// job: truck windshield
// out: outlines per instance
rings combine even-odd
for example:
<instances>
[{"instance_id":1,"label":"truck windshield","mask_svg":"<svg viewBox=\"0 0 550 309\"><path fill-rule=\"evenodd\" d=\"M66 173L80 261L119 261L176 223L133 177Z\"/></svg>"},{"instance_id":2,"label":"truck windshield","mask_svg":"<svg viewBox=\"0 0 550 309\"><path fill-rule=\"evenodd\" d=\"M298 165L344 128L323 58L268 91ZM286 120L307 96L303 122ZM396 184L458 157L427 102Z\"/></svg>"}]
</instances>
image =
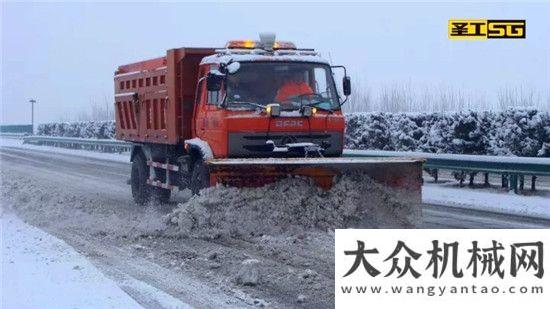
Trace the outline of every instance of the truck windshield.
<instances>
[{"instance_id":1,"label":"truck windshield","mask_svg":"<svg viewBox=\"0 0 550 309\"><path fill-rule=\"evenodd\" d=\"M338 109L340 105L333 80L331 71L328 65L316 63L284 62L241 62L239 71L227 77L227 105L232 107L253 108L259 105L265 106L270 103L280 103L283 110L294 110L306 105L314 106L320 109L331 110Z\"/></svg>"}]
</instances>

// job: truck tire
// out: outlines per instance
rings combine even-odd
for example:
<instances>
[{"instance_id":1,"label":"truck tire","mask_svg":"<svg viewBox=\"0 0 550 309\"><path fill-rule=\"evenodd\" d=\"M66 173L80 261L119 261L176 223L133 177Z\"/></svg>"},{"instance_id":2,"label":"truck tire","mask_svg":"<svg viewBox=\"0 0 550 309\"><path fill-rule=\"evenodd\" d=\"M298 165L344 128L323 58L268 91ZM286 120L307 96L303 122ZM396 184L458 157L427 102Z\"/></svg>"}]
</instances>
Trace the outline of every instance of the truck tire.
<instances>
[{"instance_id":1,"label":"truck tire","mask_svg":"<svg viewBox=\"0 0 550 309\"><path fill-rule=\"evenodd\" d=\"M209 186L209 174L207 169L201 157L194 162L191 177L190 184L189 188L194 195L199 194L200 190Z\"/></svg>"},{"instance_id":2,"label":"truck tire","mask_svg":"<svg viewBox=\"0 0 550 309\"><path fill-rule=\"evenodd\" d=\"M142 205L148 203L151 199L153 188L146 183L149 176L148 166L144 157L141 153L135 156L132 163L131 176L131 185L132 195L134 200L137 204Z\"/></svg>"}]
</instances>

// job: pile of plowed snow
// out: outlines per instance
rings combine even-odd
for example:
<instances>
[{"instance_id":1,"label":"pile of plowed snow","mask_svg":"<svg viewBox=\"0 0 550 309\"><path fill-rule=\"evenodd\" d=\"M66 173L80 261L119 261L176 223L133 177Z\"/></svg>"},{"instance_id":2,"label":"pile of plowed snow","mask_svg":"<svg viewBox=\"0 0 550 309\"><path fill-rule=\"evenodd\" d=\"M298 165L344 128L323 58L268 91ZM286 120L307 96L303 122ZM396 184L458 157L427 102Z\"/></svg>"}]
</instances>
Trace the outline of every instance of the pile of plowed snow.
<instances>
[{"instance_id":1,"label":"pile of plowed snow","mask_svg":"<svg viewBox=\"0 0 550 309\"><path fill-rule=\"evenodd\" d=\"M178 234L202 237L214 237L223 235L245 237L249 236L274 235L281 233L299 233L305 230L317 230L326 231L338 228L413 228L418 221L420 214L420 206L417 201L410 202L396 197L404 195L375 182L369 178L358 174L349 174L339 177L330 191L325 191L314 185L310 179L302 178L289 178L258 188L239 188L219 186L202 190L200 194L181 204L170 214L166 217L168 224L176 227Z\"/></svg>"}]
</instances>

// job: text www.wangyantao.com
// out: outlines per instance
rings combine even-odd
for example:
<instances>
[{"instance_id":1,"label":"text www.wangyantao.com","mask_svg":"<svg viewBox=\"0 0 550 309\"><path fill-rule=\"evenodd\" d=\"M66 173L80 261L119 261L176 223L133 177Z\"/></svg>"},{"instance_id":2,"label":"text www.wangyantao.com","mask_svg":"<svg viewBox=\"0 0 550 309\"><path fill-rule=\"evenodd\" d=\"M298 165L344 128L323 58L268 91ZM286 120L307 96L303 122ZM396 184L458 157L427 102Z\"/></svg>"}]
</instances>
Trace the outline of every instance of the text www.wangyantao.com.
<instances>
[{"instance_id":1,"label":"text www.wangyantao.com","mask_svg":"<svg viewBox=\"0 0 550 309\"><path fill-rule=\"evenodd\" d=\"M470 294L544 294L543 286L508 286L504 287L500 286L473 285L469 286L393 286L386 287L380 286L352 285L342 285L340 288L342 294L409 294L416 295L439 296L451 295Z\"/></svg>"}]
</instances>

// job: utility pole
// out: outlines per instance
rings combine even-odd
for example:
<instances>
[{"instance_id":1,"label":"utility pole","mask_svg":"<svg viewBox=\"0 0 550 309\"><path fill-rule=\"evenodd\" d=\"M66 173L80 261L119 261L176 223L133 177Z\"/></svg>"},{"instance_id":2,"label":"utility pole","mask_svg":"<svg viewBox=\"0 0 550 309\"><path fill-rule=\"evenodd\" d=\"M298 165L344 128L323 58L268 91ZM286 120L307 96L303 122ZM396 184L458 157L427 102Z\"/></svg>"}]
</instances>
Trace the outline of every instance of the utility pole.
<instances>
[{"instance_id":1,"label":"utility pole","mask_svg":"<svg viewBox=\"0 0 550 309\"><path fill-rule=\"evenodd\" d=\"M31 104L31 119L32 131L33 136L34 134L34 105L36 102L36 100L32 99L29 100L29 101Z\"/></svg>"}]
</instances>

